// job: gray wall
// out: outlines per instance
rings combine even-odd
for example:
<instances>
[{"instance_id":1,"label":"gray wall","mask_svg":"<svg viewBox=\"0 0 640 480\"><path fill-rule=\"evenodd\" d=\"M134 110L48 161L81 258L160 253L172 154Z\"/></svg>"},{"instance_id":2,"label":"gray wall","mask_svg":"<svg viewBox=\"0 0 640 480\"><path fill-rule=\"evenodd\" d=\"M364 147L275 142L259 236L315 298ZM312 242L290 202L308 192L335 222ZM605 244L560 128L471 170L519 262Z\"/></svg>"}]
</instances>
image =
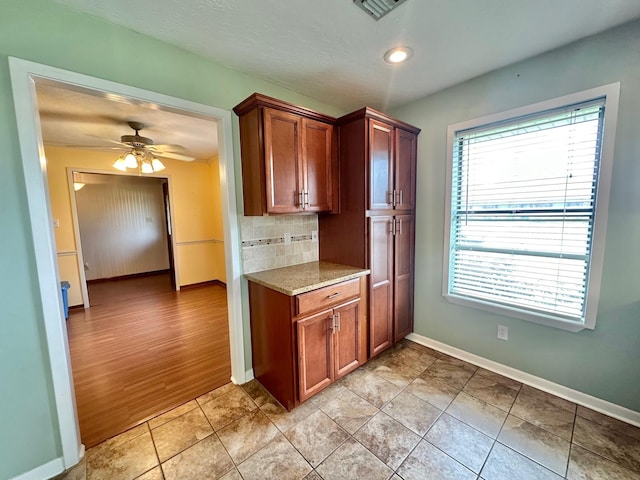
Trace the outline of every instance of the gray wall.
<instances>
[{"instance_id":1,"label":"gray wall","mask_svg":"<svg viewBox=\"0 0 640 480\"><path fill-rule=\"evenodd\" d=\"M636 22L517 64L512 65L435 94L391 113L420 128L417 187L418 191L416 248L415 332L422 335L640 412L640 59L640 22ZM445 199L446 130L448 125L618 81L622 84L607 232L603 283L595 331L569 332L452 304L442 297L443 236ZM509 326L509 341L505 342L496 338L498 323Z\"/></svg>"}]
</instances>

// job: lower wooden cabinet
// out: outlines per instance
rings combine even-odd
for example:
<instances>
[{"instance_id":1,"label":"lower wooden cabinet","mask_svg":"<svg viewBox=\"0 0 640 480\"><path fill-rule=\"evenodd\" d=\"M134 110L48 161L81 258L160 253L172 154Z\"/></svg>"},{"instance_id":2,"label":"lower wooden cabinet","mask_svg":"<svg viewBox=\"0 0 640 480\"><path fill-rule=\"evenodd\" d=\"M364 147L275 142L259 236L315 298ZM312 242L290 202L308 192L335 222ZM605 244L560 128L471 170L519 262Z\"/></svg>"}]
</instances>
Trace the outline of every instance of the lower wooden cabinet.
<instances>
[{"instance_id":1,"label":"lower wooden cabinet","mask_svg":"<svg viewBox=\"0 0 640 480\"><path fill-rule=\"evenodd\" d=\"M375 356L403 338L413 330L414 254L415 220L412 214L406 215L378 215L369 217L370 242L369 249L371 258L370 293L370 316L369 320L370 336L370 357Z\"/></svg>"},{"instance_id":2,"label":"lower wooden cabinet","mask_svg":"<svg viewBox=\"0 0 640 480\"><path fill-rule=\"evenodd\" d=\"M304 401L359 366L361 357L360 352L360 298L356 298L348 303L297 320L299 384L299 393L300 401Z\"/></svg>"},{"instance_id":3,"label":"lower wooden cabinet","mask_svg":"<svg viewBox=\"0 0 640 480\"><path fill-rule=\"evenodd\" d=\"M284 407L290 410L364 363L367 357L366 280L364 276L295 296L289 296L253 282L249 281L249 290L251 317L251 332L254 376Z\"/></svg>"}]
</instances>

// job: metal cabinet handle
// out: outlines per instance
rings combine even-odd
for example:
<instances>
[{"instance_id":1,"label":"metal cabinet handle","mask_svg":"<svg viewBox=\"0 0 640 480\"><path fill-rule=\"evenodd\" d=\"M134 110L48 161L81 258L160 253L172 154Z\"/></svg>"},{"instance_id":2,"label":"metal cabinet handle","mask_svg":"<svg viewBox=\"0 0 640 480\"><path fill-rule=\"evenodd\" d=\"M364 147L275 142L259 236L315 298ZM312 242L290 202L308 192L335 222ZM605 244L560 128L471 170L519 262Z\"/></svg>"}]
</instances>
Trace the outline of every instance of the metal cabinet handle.
<instances>
[{"instance_id":1,"label":"metal cabinet handle","mask_svg":"<svg viewBox=\"0 0 640 480\"><path fill-rule=\"evenodd\" d=\"M393 217L390 223L390 229L389 233L392 235L395 235L396 233L396 219L394 218Z\"/></svg>"},{"instance_id":2,"label":"metal cabinet handle","mask_svg":"<svg viewBox=\"0 0 640 480\"><path fill-rule=\"evenodd\" d=\"M399 193L399 205L402 205L403 203L403 190L400 190Z\"/></svg>"},{"instance_id":3,"label":"metal cabinet handle","mask_svg":"<svg viewBox=\"0 0 640 480\"><path fill-rule=\"evenodd\" d=\"M336 332L336 317L333 313L331 316L331 325L330 329L331 329L333 334L337 333Z\"/></svg>"},{"instance_id":4,"label":"metal cabinet handle","mask_svg":"<svg viewBox=\"0 0 640 480\"><path fill-rule=\"evenodd\" d=\"M396 235L402 235L402 219L400 218L395 218L393 219L394 225L393 234Z\"/></svg>"},{"instance_id":5,"label":"metal cabinet handle","mask_svg":"<svg viewBox=\"0 0 640 480\"><path fill-rule=\"evenodd\" d=\"M342 292L336 292L327 296L327 299L331 299L336 297L342 294Z\"/></svg>"},{"instance_id":6,"label":"metal cabinet handle","mask_svg":"<svg viewBox=\"0 0 640 480\"><path fill-rule=\"evenodd\" d=\"M304 191L304 195L305 199L304 208L310 207L309 198L309 193L308 191Z\"/></svg>"},{"instance_id":7,"label":"metal cabinet handle","mask_svg":"<svg viewBox=\"0 0 640 480\"><path fill-rule=\"evenodd\" d=\"M386 203L389 204L394 205L395 200L394 198L395 194L395 190L391 192L387 191L386 194Z\"/></svg>"},{"instance_id":8,"label":"metal cabinet handle","mask_svg":"<svg viewBox=\"0 0 640 480\"><path fill-rule=\"evenodd\" d=\"M341 319L339 311L336 315L337 319L337 331L340 332L341 326Z\"/></svg>"},{"instance_id":9,"label":"metal cabinet handle","mask_svg":"<svg viewBox=\"0 0 640 480\"><path fill-rule=\"evenodd\" d=\"M299 194L299 202L298 206L304 208L303 197L303 190L300 190L298 196Z\"/></svg>"}]
</instances>

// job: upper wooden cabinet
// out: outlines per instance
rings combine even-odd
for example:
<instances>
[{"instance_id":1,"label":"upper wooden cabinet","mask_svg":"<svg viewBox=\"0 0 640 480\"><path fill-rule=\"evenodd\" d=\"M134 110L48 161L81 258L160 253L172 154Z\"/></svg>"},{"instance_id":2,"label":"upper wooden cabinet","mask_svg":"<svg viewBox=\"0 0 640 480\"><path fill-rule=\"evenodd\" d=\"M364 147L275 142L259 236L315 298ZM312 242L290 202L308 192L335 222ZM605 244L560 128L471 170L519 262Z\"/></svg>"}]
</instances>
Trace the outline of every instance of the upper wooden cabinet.
<instances>
[{"instance_id":1,"label":"upper wooden cabinet","mask_svg":"<svg viewBox=\"0 0 640 480\"><path fill-rule=\"evenodd\" d=\"M310 212L336 212L338 208L337 156L334 118L256 93L234 108L234 112L240 117L240 132L243 182L244 214L250 216L269 214L286 214Z\"/></svg>"},{"instance_id":2,"label":"upper wooden cabinet","mask_svg":"<svg viewBox=\"0 0 640 480\"><path fill-rule=\"evenodd\" d=\"M413 130L408 130L378 120L371 117L368 122L369 162L369 210L413 210L415 206L415 180L417 133Z\"/></svg>"}]
</instances>

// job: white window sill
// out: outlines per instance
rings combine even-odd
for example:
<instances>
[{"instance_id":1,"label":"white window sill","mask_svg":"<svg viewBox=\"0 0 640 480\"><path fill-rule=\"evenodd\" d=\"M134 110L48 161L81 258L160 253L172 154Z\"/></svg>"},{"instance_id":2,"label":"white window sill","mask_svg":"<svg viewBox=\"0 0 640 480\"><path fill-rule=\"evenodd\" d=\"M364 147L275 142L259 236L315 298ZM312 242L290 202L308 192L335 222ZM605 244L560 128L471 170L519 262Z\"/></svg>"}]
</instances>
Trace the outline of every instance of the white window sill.
<instances>
[{"instance_id":1,"label":"white window sill","mask_svg":"<svg viewBox=\"0 0 640 480\"><path fill-rule=\"evenodd\" d=\"M463 297L451 294L442 295L451 303L481 310L509 317L517 318L539 324L573 332L578 332L587 329L592 329L595 327L589 327L584 323L574 321L541 313L537 313L513 307L504 306L480 300Z\"/></svg>"}]
</instances>

